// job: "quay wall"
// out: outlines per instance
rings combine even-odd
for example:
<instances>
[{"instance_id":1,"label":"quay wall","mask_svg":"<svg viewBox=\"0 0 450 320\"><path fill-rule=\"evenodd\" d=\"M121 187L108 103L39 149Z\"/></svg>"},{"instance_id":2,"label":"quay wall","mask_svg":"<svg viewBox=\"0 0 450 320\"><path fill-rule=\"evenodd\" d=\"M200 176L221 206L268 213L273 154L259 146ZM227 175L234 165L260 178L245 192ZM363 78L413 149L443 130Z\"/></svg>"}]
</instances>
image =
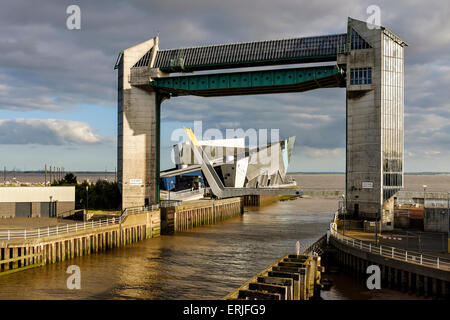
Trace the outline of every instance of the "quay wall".
<instances>
[{"instance_id":1,"label":"quay wall","mask_svg":"<svg viewBox=\"0 0 450 320\"><path fill-rule=\"evenodd\" d=\"M281 200L287 200L292 198L296 198L298 196L284 195L248 195L242 197L244 206L262 206L271 204L277 202Z\"/></svg>"},{"instance_id":2,"label":"quay wall","mask_svg":"<svg viewBox=\"0 0 450 320\"><path fill-rule=\"evenodd\" d=\"M127 216L122 223L96 227L92 229L84 229L80 227L80 231L25 240L23 239L0 240L0 275L35 267L45 264L49 264L93 253L104 251L132 243L149 238L160 236L160 215L159 210L139 213Z\"/></svg>"},{"instance_id":3,"label":"quay wall","mask_svg":"<svg viewBox=\"0 0 450 320\"><path fill-rule=\"evenodd\" d=\"M161 208L161 229L163 234L171 234L178 231L182 231L197 227L204 225L214 224L229 218L241 215L243 212L243 200L240 196L235 198L212 200L203 200L188 202L178 206L169 207L165 208Z\"/></svg>"},{"instance_id":4,"label":"quay wall","mask_svg":"<svg viewBox=\"0 0 450 320\"><path fill-rule=\"evenodd\" d=\"M382 287L387 287L419 296L442 298L449 298L450 271L443 269L434 268L393 258L392 258L361 250L355 247L344 244L333 237L330 237L329 246L325 251L332 256L333 260L347 271L352 273L355 277L365 279L368 277L366 270L369 265L379 265L381 272Z\"/></svg>"}]
</instances>

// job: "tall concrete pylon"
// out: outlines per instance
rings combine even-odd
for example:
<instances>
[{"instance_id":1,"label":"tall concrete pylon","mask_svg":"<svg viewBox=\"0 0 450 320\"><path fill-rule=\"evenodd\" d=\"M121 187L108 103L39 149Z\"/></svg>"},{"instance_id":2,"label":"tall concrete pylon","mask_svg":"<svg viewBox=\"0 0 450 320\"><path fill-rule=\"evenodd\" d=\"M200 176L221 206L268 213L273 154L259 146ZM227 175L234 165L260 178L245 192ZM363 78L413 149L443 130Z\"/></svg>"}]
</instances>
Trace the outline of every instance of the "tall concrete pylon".
<instances>
[{"instance_id":1,"label":"tall concrete pylon","mask_svg":"<svg viewBox=\"0 0 450 320\"><path fill-rule=\"evenodd\" d=\"M159 202L159 164L160 158L159 154L160 134L160 110L161 98L157 91L146 85L151 77L152 69L146 66L141 74L137 67L130 71L142 57L148 52L149 66L153 63L158 47L158 36L125 50L121 53L116 64L118 71L118 150L117 158L118 180L122 195L122 208L126 208L151 204Z\"/></svg>"},{"instance_id":2,"label":"tall concrete pylon","mask_svg":"<svg viewBox=\"0 0 450 320\"><path fill-rule=\"evenodd\" d=\"M408 44L384 27L370 25L365 22L349 18L348 25L346 46L343 53L338 54L337 64L346 69L346 201L347 213L353 217L372 219L381 218L383 229L393 229L393 211L391 198L397 191L403 187L404 133L404 64L403 47Z\"/></svg>"}]
</instances>

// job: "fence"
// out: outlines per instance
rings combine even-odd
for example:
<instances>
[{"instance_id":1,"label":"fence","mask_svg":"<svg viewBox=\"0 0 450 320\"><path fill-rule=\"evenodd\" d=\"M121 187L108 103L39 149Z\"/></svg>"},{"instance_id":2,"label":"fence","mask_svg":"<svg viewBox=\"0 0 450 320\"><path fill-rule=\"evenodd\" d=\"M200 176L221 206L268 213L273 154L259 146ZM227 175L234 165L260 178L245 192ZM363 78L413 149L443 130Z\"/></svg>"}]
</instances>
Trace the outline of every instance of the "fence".
<instances>
[{"instance_id":1,"label":"fence","mask_svg":"<svg viewBox=\"0 0 450 320\"><path fill-rule=\"evenodd\" d=\"M131 207L127 208L122 211L121 217L124 217L128 215L133 214L144 212L154 211L159 209L159 204L152 204L154 205L145 206L141 206Z\"/></svg>"},{"instance_id":2,"label":"fence","mask_svg":"<svg viewBox=\"0 0 450 320\"><path fill-rule=\"evenodd\" d=\"M182 201L178 200L160 200L160 207L165 208L169 207L173 207L182 205Z\"/></svg>"},{"instance_id":3,"label":"fence","mask_svg":"<svg viewBox=\"0 0 450 320\"><path fill-rule=\"evenodd\" d=\"M316 253L320 256L323 252L323 248L322 250L323 245L326 240L326 235L323 235L323 236L316 240L311 241L307 241L303 246L302 242L300 245L300 249L303 255L304 254L309 254Z\"/></svg>"},{"instance_id":4,"label":"fence","mask_svg":"<svg viewBox=\"0 0 450 320\"><path fill-rule=\"evenodd\" d=\"M389 258L396 259L408 262L446 270L450 270L450 260L444 259L436 256L426 255L416 252L393 247L380 245L378 246L373 243L364 241L343 235L337 231L333 224L330 227L330 235L338 241L347 245L360 249L360 250L383 256Z\"/></svg>"},{"instance_id":5,"label":"fence","mask_svg":"<svg viewBox=\"0 0 450 320\"><path fill-rule=\"evenodd\" d=\"M20 230L0 230L0 240L29 239L33 239L52 236L57 236L63 234L72 233L116 224L122 223L128 215L157 210L160 206L156 205L151 205L151 206L126 208L119 217L108 218L79 223L73 223L64 225L26 230L28 229Z\"/></svg>"},{"instance_id":6,"label":"fence","mask_svg":"<svg viewBox=\"0 0 450 320\"><path fill-rule=\"evenodd\" d=\"M32 239L60 235L68 233L78 232L90 229L112 225L119 224L123 221L122 217L112 218L106 219L102 219L95 221L85 222L81 223L69 224L59 226L40 228L29 230L26 229L22 230L12 230L0 231L0 240L28 239Z\"/></svg>"},{"instance_id":7,"label":"fence","mask_svg":"<svg viewBox=\"0 0 450 320\"><path fill-rule=\"evenodd\" d=\"M187 197L197 195L204 195L205 191L205 189L203 188L198 188L200 189L189 190L191 189L179 191L169 191L168 194L168 200L160 200L161 204L164 201L180 200Z\"/></svg>"}]
</instances>

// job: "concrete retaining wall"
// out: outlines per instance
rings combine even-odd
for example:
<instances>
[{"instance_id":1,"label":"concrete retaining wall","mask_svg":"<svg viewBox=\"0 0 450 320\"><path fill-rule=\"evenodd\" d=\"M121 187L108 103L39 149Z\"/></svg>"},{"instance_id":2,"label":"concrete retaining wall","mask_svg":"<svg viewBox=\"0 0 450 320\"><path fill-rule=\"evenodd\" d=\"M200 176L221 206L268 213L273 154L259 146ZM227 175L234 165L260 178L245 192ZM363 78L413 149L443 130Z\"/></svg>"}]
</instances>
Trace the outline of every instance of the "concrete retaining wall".
<instances>
[{"instance_id":1,"label":"concrete retaining wall","mask_svg":"<svg viewBox=\"0 0 450 320\"><path fill-rule=\"evenodd\" d=\"M441 208L425 208L424 221L424 231L435 232L448 232L449 228L449 223L448 210Z\"/></svg>"}]
</instances>

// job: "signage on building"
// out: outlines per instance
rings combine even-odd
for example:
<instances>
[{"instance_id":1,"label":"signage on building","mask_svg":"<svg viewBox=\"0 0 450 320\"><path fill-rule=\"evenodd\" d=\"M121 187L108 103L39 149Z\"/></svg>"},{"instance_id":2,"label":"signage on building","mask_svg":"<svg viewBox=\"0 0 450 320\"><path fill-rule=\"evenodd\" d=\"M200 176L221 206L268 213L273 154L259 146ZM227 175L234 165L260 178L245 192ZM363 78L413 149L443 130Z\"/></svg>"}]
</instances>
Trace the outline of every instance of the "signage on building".
<instances>
[{"instance_id":1,"label":"signage on building","mask_svg":"<svg viewBox=\"0 0 450 320\"><path fill-rule=\"evenodd\" d=\"M130 179L130 185L135 185L133 186L140 185L142 184L142 179Z\"/></svg>"},{"instance_id":2,"label":"signage on building","mask_svg":"<svg viewBox=\"0 0 450 320\"><path fill-rule=\"evenodd\" d=\"M363 181L362 184L362 188L365 189L372 189L373 187L373 182Z\"/></svg>"}]
</instances>

